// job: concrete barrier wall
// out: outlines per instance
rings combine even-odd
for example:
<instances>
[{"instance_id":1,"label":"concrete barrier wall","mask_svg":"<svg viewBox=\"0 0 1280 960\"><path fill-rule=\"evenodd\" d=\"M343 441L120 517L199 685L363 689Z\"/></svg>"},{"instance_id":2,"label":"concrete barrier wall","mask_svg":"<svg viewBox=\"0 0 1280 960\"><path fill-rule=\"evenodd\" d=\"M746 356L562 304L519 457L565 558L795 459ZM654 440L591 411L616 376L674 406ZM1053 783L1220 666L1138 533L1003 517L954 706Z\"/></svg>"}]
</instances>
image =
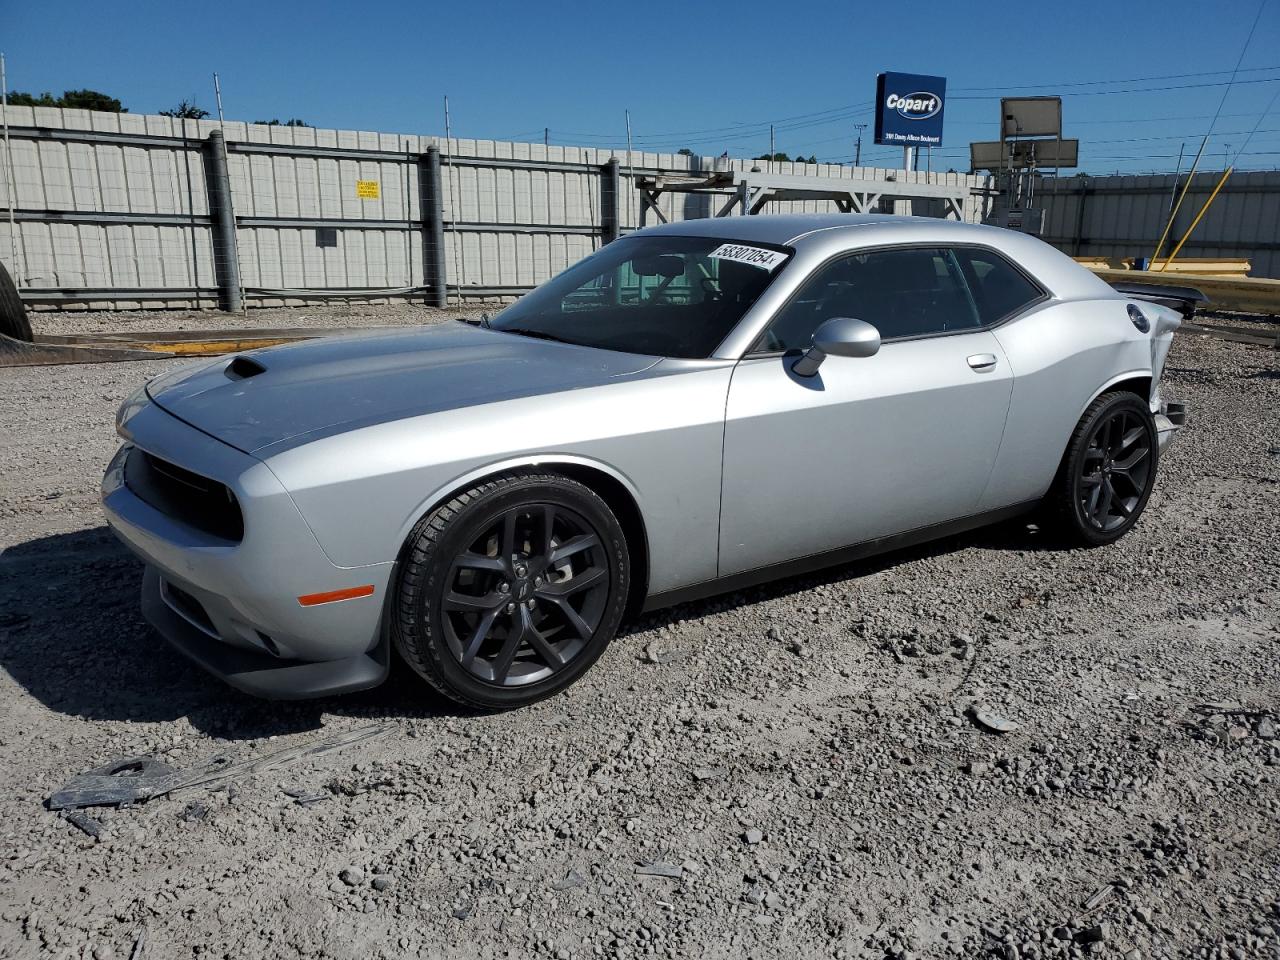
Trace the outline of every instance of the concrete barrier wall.
<instances>
[{"instance_id":1,"label":"concrete barrier wall","mask_svg":"<svg viewBox=\"0 0 1280 960\"><path fill-rule=\"evenodd\" d=\"M1046 178L1038 199L1045 211L1042 237L1067 253L1078 256L1151 257L1170 212L1175 180L1173 173L1168 175ZM1178 257L1250 258L1254 277L1280 278L1280 171L1233 173L1181 251ZM1222 170L1196 174L1161 254L1167 255L1193 221L1221 177ZM1179 191L1187 177L1178 178Z\"/></svg>"},{"instance_id":2,"label":"concrete barrier wall","mask_svg":"<svg viewBox=\"0 0 1280 960\"><path fill-rule=\"evenodd\" d=\"M250 302L288 302L293 292L364 291L370 295L416 295L430 283L424 238L420 157L433 145L441 150L446 284L470 297L510 296L545 280L601 245L603 166L615 155L621 160L620 223L623 232L639 226L641 200L633 180L642 174L761 168L772 173L964 185L975 191L965 219L980 221L987 204L988 177L655 154L601 149L351 131L230 123L224 125L241 281ZM11 167L17 236L11 241L6 209L0 209L0 253L31 303L76 303L101 307L207 305L217 292L218 270L202 149L216 122L47 108L8 107L12 156L0 165L0 202L7 203ZM659 206L670 221L712 215L723 199L665 193ZM835 211L828 200L771 204L766 212ZM898 201L895 211L942 215L934 201ZM336 246L318 246L317 227L336 228ZM357 181L377 182L377 199L357 196Z\"/></svg>"}]
</instances>

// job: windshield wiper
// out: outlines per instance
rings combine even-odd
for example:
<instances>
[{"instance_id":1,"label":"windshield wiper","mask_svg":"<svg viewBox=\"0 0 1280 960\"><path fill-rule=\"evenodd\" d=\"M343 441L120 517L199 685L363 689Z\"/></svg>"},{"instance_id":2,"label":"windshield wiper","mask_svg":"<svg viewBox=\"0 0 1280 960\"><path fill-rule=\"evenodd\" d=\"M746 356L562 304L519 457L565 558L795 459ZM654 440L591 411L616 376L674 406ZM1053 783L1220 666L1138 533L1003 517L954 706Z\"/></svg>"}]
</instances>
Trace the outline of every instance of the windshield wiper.
<instances>
[{"instance_id":1,"label":"windshield wiper","mask_svg":"<svg viewBox=\"0 0 1280 960\"><path fill-rule=\"evenodd\" d=\"M455 321L464 323L469 325L487 329L491 328L489 313L485 312L477 319L466 317L458 317L454 318Z\"/></svg>"},{"instance_id":2,"label":"windshield wiper","mask_svg":"<svg viewBox=\"0 0 1280 960\"><path fill-rule=\"evenodd\" d=\"M496 328L503 332L510 333L533 338L574 345L578 345L575 341L553 334L544 331L518 327L506 327L504 328Z\"/></svg>"}]
</instances>

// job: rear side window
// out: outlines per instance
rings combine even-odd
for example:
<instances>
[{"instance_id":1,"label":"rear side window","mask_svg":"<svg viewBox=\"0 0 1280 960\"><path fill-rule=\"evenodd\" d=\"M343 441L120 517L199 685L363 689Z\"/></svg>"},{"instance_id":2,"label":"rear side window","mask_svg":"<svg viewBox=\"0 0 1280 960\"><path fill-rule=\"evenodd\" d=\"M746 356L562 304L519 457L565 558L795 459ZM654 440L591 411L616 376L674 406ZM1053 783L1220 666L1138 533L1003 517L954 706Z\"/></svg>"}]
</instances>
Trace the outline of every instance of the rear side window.
<instances>
[{"instance_id":1,"label":"rear side window","mask_svg":"<svg viewBox=\"0 0 1280 960\"><path fill-rule=\"evenodd\" d=\"M964 271L977 305L983 326L998 322L1024 309L1044 296L1044 291L1019 270L999 255L987 250L972 248L957 248L954 252Z\"/></svg>"}]
</instances>

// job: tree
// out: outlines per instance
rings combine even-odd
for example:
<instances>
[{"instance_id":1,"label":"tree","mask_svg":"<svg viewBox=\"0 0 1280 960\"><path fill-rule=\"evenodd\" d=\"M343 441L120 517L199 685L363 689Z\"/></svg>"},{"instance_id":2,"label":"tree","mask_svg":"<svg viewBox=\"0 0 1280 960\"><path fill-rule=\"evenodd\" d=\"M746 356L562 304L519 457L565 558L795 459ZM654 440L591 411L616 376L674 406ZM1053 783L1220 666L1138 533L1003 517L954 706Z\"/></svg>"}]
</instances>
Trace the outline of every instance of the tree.
<instances>
[{"instance_id":1,"label":"tree","mask_svg":"<svg viewBox=\"0 0 1280 960\"><path fill-rule=\"evenodd\" d=\"M691 157L695 155L694 151L686 147L681 147L677 152L678 155Z\"/></svg>"},{"instance_id":2,"label":"tree","mask_svg":"<svg viewBox=\"0 0 1280 960\"><path fill-rule=\"evenodd\" d=\"M88 89L65 90L59 98L46 91L37 96L16 90L8 95L8 103L17 106L54 107L72 109L81 109L120 113L129 112L122 105L120 100L100 92Z\"/></svg>"},{"instance_id":3,"label":"tree","mask_svg":"<svg viewBox=\"0 0 1280 960\"><path fill-rule=\"evenodd\" d=\"M61 106L68 108L120 113L127 112L122 106L121 101L100 92L89 89L63 91Z\"/></svg>"},{"instance_id":4,"label":"tree","mask_svg":"<svg viewBox=\"0 0 1280 960\"><path fill-rule=\"evenodd\" d=\"M776 152L772 154L763 154L753 159L777 162L790 162L791 159L787 153L783 152ZM801 161L804 158L796 158Z\"/></svg>"},{"instance_id":5,"label":"tree","mask_svg":"<svg viewBox=\"0 0 1280 960\"><path fill-rule=\"evenodd\" d=\"M200 120L209 116L209 112L200 107L193 101L183 99L173 108L159 111L159 115L177 118Z\"/></svg>"},{"instance_id":6,"label":"tree","mask_svg":"<svg viewBox=\"0 0 1280 960\"><path fill-rule=\"evenodd\" d=\"M281 126L303 128L310 128L312 125L305 121L295 118L291 118L286 121L280 121L277 117L270 120L262 120L254 121L256 125Z\"/></svg>"}]
</instances>

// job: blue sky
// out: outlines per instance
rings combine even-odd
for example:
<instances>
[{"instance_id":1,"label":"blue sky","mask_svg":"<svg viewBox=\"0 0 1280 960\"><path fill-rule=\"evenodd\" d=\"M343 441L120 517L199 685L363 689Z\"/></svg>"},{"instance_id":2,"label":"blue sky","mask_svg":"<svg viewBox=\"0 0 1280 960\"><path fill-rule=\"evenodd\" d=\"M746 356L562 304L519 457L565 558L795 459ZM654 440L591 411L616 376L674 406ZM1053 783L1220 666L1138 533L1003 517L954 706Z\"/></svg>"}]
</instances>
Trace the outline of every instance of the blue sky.
<instances>
[{"instance_id":1,"label":"blue sky","mask_svg":"<svg viewBox=\"0 0 1280 960\"><path fill-rule=\"evenodd\" d=\"M217 3L145 0L24 3L0 0L0 49L7 55L9 87L32 92L88 87L118 96L132 112L155 112L186 97L213 111L212 71L220 72L227 119L302 118L316 126L431 134L443 133L442 97L449 95L454 136L541 141L547 126L553 143L617 147L625 145L624 110L630 109L636 148L671 152L684 145L703 155L752 155L768 149L768 122L774 121L778 149L842 163L853 160L855 123L869 122L876 73L885 69L947 76L946 145L932 157L934 169L968 169L968 141L996 139L1000 94L1064 95L1064 135L1081 138L1084 168L1091 172L1172 170L1182 142L1192 154L1213 116L1259 7L1257 0L1243 0L1001 5L952 2L737 2L721 5L550 2L352 3L221 0ZM1216 128L1205 165L1220 168L1257 126L1238 168L1280 168L1280 10L1280 0L1268 0ZM872 146L870 126L863 139L863 162L897 165L901 148Z\"/></svg>"}]
</instances>

